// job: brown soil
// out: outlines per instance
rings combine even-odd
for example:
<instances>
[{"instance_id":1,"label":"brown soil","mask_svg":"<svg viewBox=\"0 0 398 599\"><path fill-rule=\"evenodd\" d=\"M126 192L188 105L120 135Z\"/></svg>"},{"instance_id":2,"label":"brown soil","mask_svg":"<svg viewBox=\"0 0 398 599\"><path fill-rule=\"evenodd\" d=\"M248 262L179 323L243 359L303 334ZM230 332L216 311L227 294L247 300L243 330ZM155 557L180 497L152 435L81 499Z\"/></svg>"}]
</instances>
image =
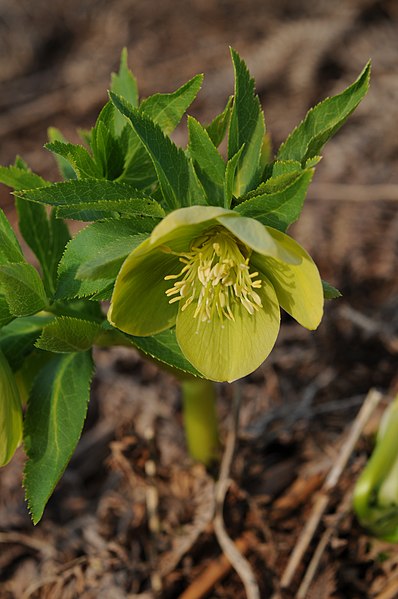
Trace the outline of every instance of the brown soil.
<instances>
[{"instance_id":1,"label":"brown soil","mask_svg":"<svg viewBox=\"0 0 398 599\"><path fill-rule=\"evenodd\" d=\"M206 83L190 113L209 121L223 106L233 87L228 45L236 47L254 73L275 148L313 103L343 88L355 78L370 56L373 61L372 91L341 132L327 146L302 217L291 233L312 252L324 277L343 290L343 299L327 304L325 319L317 332L309 333L285 316L277 346L264 365L241 383L240 425L224 512L225 528L248 558L262 597L294 597L316 547L326 530L330 536L306 598L398 598L398 552L395 546L374 540L361 529L350 510L350 493L371 448L371 435L377 428L378 410L351 456L336 487L328 493L329 505L310 546L297 568L290 589L279 590L282 574L313 508L314 501L370 388L376 387L384 394L383 406L398 389L398 240L398 70L398 5L393 0L269 1L152 0L82 1L6 0L0 5L0 164L8 164L20 153L42 176L57 178L51 156L41 149L48 125L58 126L70 140L76 140L75 128L90 126L106 96L110 70L116 70L121 47L126 45L143 94L173 89L198 72L206 73ZM187 456L182 428L179 390L175 381L130 350L96 350L97 371L86 427L76 453L48 505L42 522L34 528L29 520L21 489L22 451L0 474L0 598L166 599L203 597L243 599L246 595L239 577L227 564L214 534L214 483L219 474L192 463ZM230 433L231 388L220 384L219 415L223 443ZM0 204L15 221L9 192L2 186ZM185 126L176 132L176 141L185 143ZM206 592L198 587L203 580L210 585Z\"/></svg>"}]
</instances>

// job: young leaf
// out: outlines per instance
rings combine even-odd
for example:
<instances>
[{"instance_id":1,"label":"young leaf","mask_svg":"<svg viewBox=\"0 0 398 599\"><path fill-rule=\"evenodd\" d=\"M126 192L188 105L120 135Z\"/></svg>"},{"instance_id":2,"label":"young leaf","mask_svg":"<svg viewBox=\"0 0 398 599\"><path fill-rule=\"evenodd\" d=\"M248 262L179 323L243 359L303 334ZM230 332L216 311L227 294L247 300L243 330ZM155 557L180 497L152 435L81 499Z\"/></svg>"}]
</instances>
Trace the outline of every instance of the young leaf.
<instances>
[{"instance_id":1,"label":"young leaf","mask_svg":"<svg viewBox=\"0 0 398 599\"><path fill-rule=\"evenodd\" d=\"M0 265L0 290L7 302L10 312L15 316L27 316L35 313L43 309L47 303L47 299L42 281L34 267L27 263L9 263Z\"/></svg>"},{"instance_id":2,"label":"young leaf","mask_svg":"<svg viewBox=\"0 0 398 599\"><path fill-rule=\"evenodd\" d=\"M0 264L10 262L24 262L25 260L21 249L14 232L10 224L3 211L0 208Z\"/></svg>"},{"instance_id":3,"label":"young leaf","mask_svg":"<svg viewBox=\"0 0 398 599\"><path fill-rule=\"evenodd\" d=\"M118 238L108 244L98 254L88 261L82 263L78 270L76 277L79 279L89 279L94 280L104 278L115 279L123 262L130 252L134 249L148 237L148 234L136 234L132 235L130 231L126 230L125 234L119 227L118 232Z\"/></svg>"},{"instance_id":4,"label":"young leaf","mask_svg":"<svg viewBox=\"0 0 398 599\"><path fill-rule=\"evenodd\" d=\"M67 180L72 179L76 179L77 175L74 169L68 160L59 154L55 154L55 158L58 168L60 174L63 179ZM48 127L48 138L50 143L52 142L59 141L63 143L68 143L61 132L57 128L53 127Z\"/></svg>"},{"instance_id":5,"label":"young leaf","mask_svg":"<svg viewBox=\"0 0 398 599\"><path fill-rule=\"evenodd\" d=\"M322 283L324 295L325 300L326 299L336 299L342 296L341 292L338 289L334 287L329 283L323 280L322 279Z\"/></svg>"},{"instance_id":6,"label":"young leaf","mask_svg":"<svg viewBox=\"0 0 398 599\"><path fill-rule=\"evenodd\" d=\"M19 218L19 228L26 242L35 254L39 261L42 269L44 285L47 292L50 296L53 294L56 286L58 264L62 256L66 245L70 238L69 232L65 223L61 220L57 219L53 209L48 216L44 206L38 204L16 197L16 205Z\"/></svg>"},{"instance_id":7,"label":"young leaf","mask_svg":"<svg viewBox=\"0 0 398 599\"><path fill-rule=\"evenodd\" d=\"M83 352L89 350L93 345L97 336L102 332L101 326L95 322L69 317L57 317L44 328L41 335L37 340L35 346L40 349L56 353L62 353Z\"/></svg>"},{"instance_id":8,"label":"young leaf","mask_svg":"<svg viewBox=\"0 0 398 599\"><path fill-rule=\"evenodd\" d=\"M228 158L231 159L240 150L241 146L245 144L235 178L234 195L238 196L242 195L259 184L261 176L261 170L260 160L265 130L264 117L259 100L254 91L254 82L244 62L232 48L231 53L235 74L235 94L230 123L228 143Z\"/></svg>"},{"instance_id":9,"label":"young leaf","mask_svg":"<svg viewBox=\"0 0 398 599\"><path fill-rule=\"evenodd\" d=\"M92 372L92 361L89 353L74 353L54 358L38 374L31 391L24 426L24 443L28 458L24 473L24 485L29 508L34 525L41 519L46 503L63 473L80 437L87 410Z\"/></svg>"},{"instance_id":10,"label":"young leaf","mask_svg":"<svg viewBox=\"0 0 398 599\"><path fill-rule=\"evenodd\" d=\"M63 206L68 209L73 208L82 210L89 209L108 212L117 212L121 214L160 217L164 216L164 211L157 202L141 192L126 184L113 181L92 180L79 180L56 183L48 187L16 192L17 197L32 201L55 206Z\"/></svg>"},{"instance_id":11,"label":"young leaf","mask_svg":"<svg viewBox=\"0 0 398 599\"><path fill-rule=\"evenodd\" d=\"M163 132L159 126L155 124L147 117L130 106L120 97L111 92L110 96L117 109L128 118L134 130L139 137L152 159L158 178L164 201L167 207L172 210L180 207L189 205L189 164L184 152L173 143Z\"/></svg>"},{"instance_id":12,"label":"young leaf","mask_svg":"<svg viewBox=\"0 0 398 599\"><path fill-rule=\"evenodd\" d=\"M136 80L134 76L128 67L127 61L128 57L127 49L123 48L121 56L119 73L112 73L111 78L111 91L126 99L131 105L137 108L138 106L138 88ZM116 135L120 133L125 125L125 119L118 111L115 115L115 120L114 122Z\"/></svg>"},{"instance_id":13,"label":"young leaf","mask_svg":"<svg viewBox=\"0 0 398 599\"><path fill-rule=\"evenodd\" d=\"M13 370L16 371L21 367L26 357L33 351L35 342L39 336L44 326L50 323L53 316L35 316L18 318L0 330L0 349L4 354Z\"/></svg>"},{"instance_id":14,"label":"young leaf","mask_svg":"<svg viewBox=\"0 0 398 599\"><path fill-rule=\"evenodd\" d=\"M56 140L48 143L44 147L50 151L64 158L70 165L72 167L78 178L99 178L102 174L100 169L96 164L89 152L83 146L74 144L61 142Z\"/></svg>"},{"instance_id":15,"label":"young leaf","mask_svg":"<svg viewBox=\"0 0 398 599\"><path fill-rule=\"evenodd\" d=\"M216 116L210 124L205 128L211 140L216 148L220 145L224 138L228 128L230 121L231 111L233 100L233 96L230 96L226 105L222 113Z\"/></svg>"},{"instance_id":16,"label":"young leaf","mask_svg":"<svg viewBox=\"0 0 398 599\"><path fill-rule=\"evenodd\" d=\"M194 163L195 169L199 179L207 195L209 205L224 206L224 189L225 163L210 138L208 134L201 124L192 117L188 117L189 143L189 153Z\"/></svg>"},{"instance_id":17,"label":"young leaf","mask_svg":"<svg viewBox=\"0 0 398 599\"><path fill-rule=\"evenodd\" d=\"M10 166L6 167L0 166L0 182L16 190L29 189L36 187L43 187L51 184L39 176L27 169L20 166Z\"/></svg>"},{"instance_id":18,"label":"young leaf","mask_svg":"<svg viewBox=\"0 0 398 599\"><path fill-rule=\"evenodd\" d=\"M167 93L163 94L159 93L153 95L145 99L141 102L139 110L148 117L162 129L165 134L169 134L173 131L180 121L185 112L195 98L203 82L203 75L197 75L173 93Z\"/></svg>"},{"instance_id":19,"label":"young leaf","mask_svg":"<svg viewBox=\"0 0 398 599\"><path fill-rule=\"evenodd\" d=\"M96 222L81 230L68 244L59 266L59 279L56 297L63 298L88 297L103 291L109 290L110 295L114 279L106 277L94 280L80 280L75 277L81 265L89 262L100 255L102 251L106 251L109 244L120 238L126 239L138 233L150 233L157 222L153 219L146 218L138 219L131 220L123 219L112 221Z\"/></svg>"},{"instance_id":20,"label":"young leaf","mask_svg":"<svg viewBox=\"0 0 398 599\"><path fill-rule=\"evenodd\" d=\"M293 131L281 146L277 155L278 160L296 160L302 163L319 154L323 146L340 128L355 109L368 91L370 74L370 63L368 63L356 81L343 92L335 96L326 99L310 110L303 121Z\"/></svg>"},{"instance_id":21,"label":"young leaf","mask_svg":"<svg viewBox=\"0 0 398 599\"><path fill-rule=\"evenodd\" d=\"M227 163L225 172L224 189L224 208L229 209L232 202L236 171L238 167L240 159L244 149L244 144L238 151L232 158L230 158Z\"/></svg>"},{"instance_id":22,"label":"young leaf","mask_svg":"<svg viewBox=\"0 0 398 599\"><path fill-rule=\"evenodd\" d=\"M103 177L108 180L113 180L119 177L123 173L125 158L125 152L118 138L113 135L114 125L114 118L117 111L110 100L101 111L91 135L91 145L93 152L95 161Z\"/></svg>"},{"instance_id":23,"label":"young leaf","mask_svg":"<svg viewBox=\"0 0 398 599\"><path fill-rule=\"evenodd\" d=\"M289 225L296 221L301 213L307 190L312 178L313 174L312 170L303 171L294 178L292 183L280 190L274 192L261 194L249 199L238 205L235 209L241 215L254 218L264 224L285 232Z\"/></svg>"}]
</instances>

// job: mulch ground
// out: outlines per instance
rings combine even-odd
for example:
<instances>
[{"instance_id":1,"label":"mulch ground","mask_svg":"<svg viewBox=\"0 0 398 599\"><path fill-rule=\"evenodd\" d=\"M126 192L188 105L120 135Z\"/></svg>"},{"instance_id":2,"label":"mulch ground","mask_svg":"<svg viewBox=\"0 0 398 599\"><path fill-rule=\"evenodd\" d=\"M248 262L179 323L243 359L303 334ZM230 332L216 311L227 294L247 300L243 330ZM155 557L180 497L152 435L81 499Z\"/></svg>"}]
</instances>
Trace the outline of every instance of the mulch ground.
<instances>
[{"instance_id":1,"label":"mulch ground","mask_svg":"<svg viewBox=\"0 0 398 599\"><path fill-rule=\"evenodd\" d=\"M50 155L41 149L49 125L57 126L74 141L76 128L90 126L104 100L110 71L116 70L121 47L126 46L143 95L173 89L198 72L206 72L206 83L191 113L206 122L221 110L233 86L227 46L234 45L246 60L254 74L275 148L312 104L352 82L370 56L373 60L372 90L366 100L325 151L300 223L291 232L314 255L323 277L342 289L343 299L328 303L324 320L317 332L306 332L285 315L276 348L263 366L239 384L240 418L223 510L223 526L250 564L262 598L295 598L319 542L325 545L304 596L310 599L398 598L398 549L365 534L351 511L351 496L356 479L368 457L381 412L398 390L398 213L398 141L395 124L398 119L398 10L395 1L360 0L328 2L259 1L127 1L15 2L7 1L0 7L0 164L10 164L19 153L44 177L57 177ZM131 350L95 350L97 370L88 417L82 439L38 526L31 525L21 489L23 451L0 473L0 599L75 598L245 599L247 593L216 538L214 515L219 469L208 471L188 458L184 439L179 388L175 380ZM329 471L335 466L369 390L378 389L383 397L351 453L336 485L324 487ZM287 565L320 496L328 499L317 530L291 576L290 588L281 588ZM218 408L223 449L233 436L231 416L234 390L220 384ZM12 201L5 187L0 190L0 204L15 221ZM176 133L177 143L186 142L184 125Z\"/></svg>"}]
</instances>

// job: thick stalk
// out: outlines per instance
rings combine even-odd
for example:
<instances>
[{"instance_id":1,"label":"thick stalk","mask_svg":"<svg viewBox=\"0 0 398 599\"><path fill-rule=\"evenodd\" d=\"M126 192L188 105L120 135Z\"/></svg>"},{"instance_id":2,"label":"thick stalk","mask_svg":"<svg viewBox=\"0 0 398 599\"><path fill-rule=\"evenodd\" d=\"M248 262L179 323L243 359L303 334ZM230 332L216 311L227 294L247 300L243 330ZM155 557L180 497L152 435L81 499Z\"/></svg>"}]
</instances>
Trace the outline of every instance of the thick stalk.
<instances>
[{"instance_id":1,"label":"thick stalk","mask_svg":"<svg viewBox=\"0 0 398 599\"><path fill-rule=\"evenodd\" d=\"M187 443L189 452L193 459L201 462L208 466L218 458L219 441L216 408L216 388L214 383L207 380L196 378L190 378L181 381L184 421Z\"/></svg>"}]
</instances>

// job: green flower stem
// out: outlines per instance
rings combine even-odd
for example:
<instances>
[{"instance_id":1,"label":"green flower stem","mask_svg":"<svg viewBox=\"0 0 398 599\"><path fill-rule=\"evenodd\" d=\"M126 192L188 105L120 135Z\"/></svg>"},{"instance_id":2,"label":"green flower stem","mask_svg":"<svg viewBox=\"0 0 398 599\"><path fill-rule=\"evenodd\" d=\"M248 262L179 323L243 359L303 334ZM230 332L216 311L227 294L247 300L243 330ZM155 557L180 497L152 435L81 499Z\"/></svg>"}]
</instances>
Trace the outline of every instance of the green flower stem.
<instances>
[{"instance_id":1,"label":"green flower stem","mask_svg":"<svg viewBox=\"0 0 398 599\"><path fill-rule=\"evenodd\" d=\"M181 381L184 417L184 421L187 443L189 452L193 459L201 462L206 465L209 465L218 458L219 441L216 408L216 388L213 382L203 379L197 379L189 378Z\"/></svg>"},{"instance_id":2,"label":"green flower stem","mask_svg":"<svg viewBox=\"0 0 398 599\"><path fill-rule=\"evenodd\" d=\"M398 450L398 396L386 414L386 420L382 421L375 449L356 485L354 495L354 507L360 522L378 536L394 542L398 542L398 481L397 472Z\"/></svg>"}]
</instances>

